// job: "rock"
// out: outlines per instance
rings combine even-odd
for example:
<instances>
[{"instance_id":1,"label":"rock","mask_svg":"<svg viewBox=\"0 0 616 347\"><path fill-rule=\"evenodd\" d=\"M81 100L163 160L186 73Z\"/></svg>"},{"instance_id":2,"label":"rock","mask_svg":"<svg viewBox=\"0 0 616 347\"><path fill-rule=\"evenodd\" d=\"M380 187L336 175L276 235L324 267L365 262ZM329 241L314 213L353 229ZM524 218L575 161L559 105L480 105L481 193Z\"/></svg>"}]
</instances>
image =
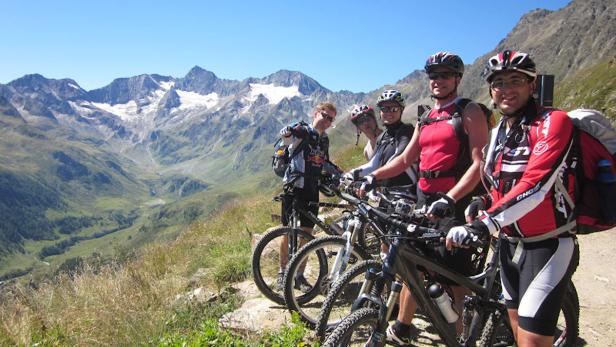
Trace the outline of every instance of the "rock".
<instances>
[{"instance_id":1,"label":"rock","mask_svg":"<svg viewBox=\"0 0 616 347\"><path fill-rule=\"evenodd\" d=\"M190 287L198 287L202 280L203 280L209 276L212 272L212 268L199 268L192 276L189 280L188 284L189 284Z\"/></svg>"},{"instance_id":2,"label":"rock","mask_svg":"<svg viewBox=\"0 0 616 347\"><path fill-rule=\"evenodd\" d=\"M213 290L204 287L200 287L183 294L178 294L175 298L175 305L184 305L190 303L202 303L211 302L217 299L221 294Z\"/></svg>"},{"instance_id":3,"label":"rock","mask_svg":"<svg viewBox=\"0 0 616 347\"><path fill-rule=\"evenodd\" d=\"M260 234L256 233L252 234L251 243L251 250L253 253L255 248L258 243L263 237L266 234L271 230L278 227L279 226L267 229L264 233ZM264 250L262 254L262 257L267 255L273 251L279 249L279 240L282 238L278 238L272 243L271 241L268 245Z\"/></svg>"},{"instance_id":4,"label":"rock","mask_svg":"<svg viewBox=\"0 0 616 347\"><path fill-rule=\"evenodd\" d=\"M271 330L277 330L285 324L291 324L291 316L287 310L275 304L269 300L264 298L255 298L245 301L240 308L232 312L226 314L220 318L219 323L222 328L233 330L240 333L244 333L261 335L264 331Z\"/></svg>"},{"instance_id":5,"label":"rock","mask_svg":"<svg viewBox=\"0 0 616 347\"><path fill-rule=\"evenodd\" d=\"M252 279L250 279L242 282L235 283L231 286L230 290L237 293L246 300L262 297L262 295L257 288L254 283Z\"/></svg>"}]
</instances>

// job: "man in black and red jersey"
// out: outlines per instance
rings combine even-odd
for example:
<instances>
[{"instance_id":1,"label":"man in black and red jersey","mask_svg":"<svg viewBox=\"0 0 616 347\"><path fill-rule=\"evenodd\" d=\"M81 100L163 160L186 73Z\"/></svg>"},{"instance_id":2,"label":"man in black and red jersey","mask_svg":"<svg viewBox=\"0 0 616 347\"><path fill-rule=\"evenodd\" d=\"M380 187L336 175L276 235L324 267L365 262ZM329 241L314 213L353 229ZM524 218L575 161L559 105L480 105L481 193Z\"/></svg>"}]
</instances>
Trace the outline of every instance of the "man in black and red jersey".
<instances>
[{"instance_id":1,"label":"man in black and red jersey","mask_svg":"<svg viewBox=\"0 0 616 347\"><path fill-rule=\"evenodd\" d=\"M450 229L446 239L446 247L464 245L472 234L485 236L502 234L507 240L500 249L502 286L511 323L518 346L552 346L554 333L563 297L571 277L577 266L579 255L577 240L568 231L572 230L571 218L573 210L566 201L566 193L573 198L574 170L570 170L573 159L573 125L565 112L537 105L532 96L535 87L536 71L535 64L527 53L506 50L490 58L486 70L492 100L502 114L501 121L492 133L482 174L492 187L487 199L474 201L468 209L470 224ZM476 220L473 215L477 210L481 211Z\"/></svg>"},{"instance_id":2,"label":"man in black and red jersey","mask_svg":"<svg viewBox=\"0 0 616 347\"><path fill-rule=\"evenodd\" d=\"M312 125L301 122L286 126L278 132L284 144L289 145L289 149L292 153L292 158L283 179L284 190L294 192L286 197L282 202L282 224L288 226L289 217L293 211L293 205L318 215L318 206L309 204L313 202L319 202L319 182L324 165L329 158L329 138L326 131L334 122L337 114L337 110L334 104L327 102L321 102L316 106L312 115ZM284 278L284 270L288 262L288 247L287 236L285 233L280 244L280 268L276 281L276 289L281 289ZM305 278L301 269L295 279L295 287L306 293L312 288ZM315 223L301 213L299 217L301 228L311 234ZM300 246L306 241L301 240Z\"/></svg>"},{"instance_id":3,"label":"man in black and red jersey","mask_svg":"<svg viewBox=\"0 0 616 347\"><path fill-rule=\"evenodd\" d=\"M487 142L488 130L486 118L479 106L472 102L462 102L456 93L464 71L464 65L460 56L447 52L439 52L426 59L425 70L428 75L434 106L428 115L420 118L409 144L402 154L383 167L366 176L365 188L370 190L376 181L396 176L419 160L418 201L418 207L424 207L429 217L439 220L440 225L464 225L464 209L468 203L480 180L481 150ZM404 286L400 298L400 310L396 322L386 330L388 342L400 345L409 344L413 335L411 322L417 306L408 289ZM430 255L439 259L450 267L469 276L476 270L471 262L472 252L460 249L453 253L447 253L443 247ZM453 286L454 301L461 312L465 292L460 286Z\"/></svg>"}]
</instances>

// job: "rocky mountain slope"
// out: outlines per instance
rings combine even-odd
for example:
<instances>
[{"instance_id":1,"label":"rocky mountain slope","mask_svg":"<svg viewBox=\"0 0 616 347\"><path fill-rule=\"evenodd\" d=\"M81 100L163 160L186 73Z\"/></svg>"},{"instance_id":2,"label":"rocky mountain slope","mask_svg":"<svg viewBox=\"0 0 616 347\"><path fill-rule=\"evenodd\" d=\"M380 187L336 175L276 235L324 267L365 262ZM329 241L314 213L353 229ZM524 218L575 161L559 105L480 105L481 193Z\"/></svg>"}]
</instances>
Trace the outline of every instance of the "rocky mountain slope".
<instances>
[{"instance_id":1,"label":"rocky mountain slope","mask_svg":"<svg viewBox=\"0 0 616 347\"><path fill-rule=\"evenodd\" d=\"M207 199L214 206L237 194L275 184L268 171L270 151L278 130L285 124L300 119L307 120L313 107L320 101L329 100L338 105L340 116L331 132L333 148L341 148L355 141L354 131L346 120L350 106L356 103L374 103L381 89L395 87L404 92L409 106L405 111L405 119L413 118L418 103L430 103L426 75L418 69L393 84L367 93L336 92L329 90L301 72L282 70L261 78L248 78L241 81L222 79L212 72L195 65L183 78L150 74L116 79L103 88L87 91L72 79L49 79L37 74L27 75L0 87L0 189L3 198L0 203L0 258L13 250L23 251L23 240L63 240L68 237L61 234L62 219L71 214L71 225L86 236L125 225L110 217L114 208L122 207L124 217L131 218L123 206L167 206L152 214L153 218L170 218L167 222L150 224L169 226L177 220L169 217L186 209L185 203L190 203L194 212L182 220L188 223L205 211L197 206ZM463 95L487 102L487 91L481 75L485 60L498 51L507 48L530 52L538 63L540 72L556 74L557 98L573 106L581 93L591 91L584 106L600 108L615 97L608 81L615 66L605 61L616 54L616 3L608 0L575 0L561 10L551 11L538 9L523 16L511 32L494 49L470 64L460 87ZM596 76L585 80L583 90L574 88L580 77L598 65L604 66ZM20 220L33 221L32 229L42 236L36 238L16 226ZM602 86L601 98L594 97L593 90ZM143 240L156 233L157 227L151 227ZM108 223L104 226L94 224L101 219ZM85 216L92 219L86 224L81 218ZM594 78L604 81L596 85Z\"/></svg>"}]
</instances>

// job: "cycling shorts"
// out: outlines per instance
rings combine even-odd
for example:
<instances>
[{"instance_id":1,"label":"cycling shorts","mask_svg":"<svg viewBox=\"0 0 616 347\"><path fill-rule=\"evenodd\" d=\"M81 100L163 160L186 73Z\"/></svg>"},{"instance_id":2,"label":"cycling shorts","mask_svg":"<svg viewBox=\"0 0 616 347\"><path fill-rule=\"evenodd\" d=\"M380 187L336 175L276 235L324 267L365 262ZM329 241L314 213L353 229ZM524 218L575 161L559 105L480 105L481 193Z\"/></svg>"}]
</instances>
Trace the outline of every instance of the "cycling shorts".
<instances>
[{"instance_id":1,"label":"cycling shorts","mask_svg":"<svg viewBox=\"0 0 616 347\"><path fill-rule=\"evenodd\" d=\"M319 202L319 193L318 189L311 189L293 188L293 194L287 195L283 198L282 205L281 220L283 225L288 226L289 224L289 217L291 216L293 209L293 202L295 199L295 206L300 209L311 212L316 217L318 214L318 205L311 206L309 202ZM301 227L312 228L316 224L303 214L298 212Z\"/></svg>"},{"instance_id":2,"label":"cycling shorts","mask_svg":"<svg viewBox=\"0 0 616 347\"><path fill-rule=\"evenodd\" d=\"M502 241L500 250L501 276L503 291L507 307L511 309L517 309L520 327L527 331L546 336L552 336L554 333L562 302L568 285L579 261L579 249L577 239L571 236L567 236L529 243L522 243L516 255L517 242Z\"/></svg>"}]
</instances>

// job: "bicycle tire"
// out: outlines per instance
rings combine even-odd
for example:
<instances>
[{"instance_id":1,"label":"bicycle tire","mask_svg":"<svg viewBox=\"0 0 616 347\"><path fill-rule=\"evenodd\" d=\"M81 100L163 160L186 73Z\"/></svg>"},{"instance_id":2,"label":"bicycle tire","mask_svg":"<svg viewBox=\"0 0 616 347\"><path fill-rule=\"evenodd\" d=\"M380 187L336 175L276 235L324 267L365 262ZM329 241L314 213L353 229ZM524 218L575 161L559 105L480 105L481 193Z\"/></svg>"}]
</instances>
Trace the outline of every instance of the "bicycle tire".
<instances>
[{"instance_id":1,"label":"bicycle tire","mask_svg":"<svg viewBox=\"0 0 616 347\"><path fill-rule=\"evenodd\" d=\"M576 316L578 317L578 326L579 324L580 309L579 302L579 298L577 290L573 282L571 280L567 288L568 293L566 294L570 297L575 309Z\"/></svg>"},{"instance_id":2,"label":"bicycle tire","mask_svg":"<svg viewBox=\"0 0 616 347\"><path fill-rule=\"evenodd\" d=\"M285 304L290 311L299 313L300 318L311 328L315 327L319 312L323 301L318 299L324 295L329 289L332 283L327 283L326 279L330 271L330 259L335 260L341 249L346 248L346 239L341 236L326 236L312 240L302 247L294 256L288 264L285 272L284 291ZM303 263L306 263L306 268L304 274L312 288L309 292L305 293L294 288L296 274ZM348 263L355 263L360 260L369 259L369 255L356 245L353 249ZM342 270L348 266L348 264L342 264Z\"/></svg>"},{"instance_id":3,"label":"bicycle tire","mask_svg":"<svg viewBox=\"0 0 616 347\"><path fill-rule=\"evenodd\" d=\"M579 333L579 329L577 312L580 310L575 306L576 299L571 290L568 290L565 295L561 304L561 309L558 323L554 338L554 347L571 347L575 346ZM477 344L478 347L499 346L510 346L513 341L513 335L508 321L505 316L507 314L500 311L493 311L488 317L484 326L480 339Z\"/></svg>"},{"instance_id":4,"label":"bicycle tire","mask_svg":"<svg viewBox=\"0 0 616 347\"><path fill-rule=\"evenodd\" d=\"M477 347L491 347L497 345L497 340L500 339L496 336L498 327L505 325L505 329L511 330L510 326L506 322L501 311L497 310L490 313L488 317L485 322L479 341L477 343ZM513 333L511 332L510 338L513 339Z\"/></svg>"},{"instance_id":5,"label":"bicycle tire","mask_svg":"<svg viewBox=\"0 0 616 347\"><path fill-rule=\"evenodd\" d=\"M328 337L322 347L353 346L364 346L368 341L378 322L379 311L372 308L361 308L351 314L344 319ZM359 341L352 340L352 337L355 332L359 333L358 339ZM367 325L367 329L365 331L360 329L363 325Z\"/></svg>"},{"instance_id":6,"label":"bicycle tire","mask_svg":"<svg viewBox=\"0 0 616 347\"><path fill-rule=\"evenodd\" d=\"M339 320L338 315L334 313L335 321L329 321L335 306L340 307L340 311L346 311L345 308L348 308L347 314L351 314L351 307L354 301L357 297L363 283L364 275L370 267L380 269L382 265L378 260L364 260L348 269L334 284L330 290L324 302L317 320L315 328L317 336L322 340L325 338L327 331L331 331L345 318L341 315ZM352 283L352 281L358 279L362 282Z\"/></svg>"},{"instance_id":7,"label":"bicycle tire","mask_svg":"<svg viewBox=\"0 0 616 347\"><path fill-rule=\"evenodd\" d=\"M378 256L381 250L381 237L373 228L369 223L363 223L362 227L358 230L357 237L357 242L360 246L363 249L369 254Z\"/></svg>"},{"instance_id":8,"label":"bicycle tire","mask_svg":"<svg viewBox=\"0 0 616 347\"><path fill-rule=\"evenodd\" d=\"M554 347L571 347L575 346L579 333L579 305L577 297L577 292L570 289L566 292L561 305L561 315L559 318L555 335ZM563 322L565 325L563 330L562 326Z\"/></svg>"},{"instance_id":9,"label":"bicycle tire","mask_svg":"<svg viewBox=\"0 0 616 347\"><path fill-rule=\"evenodd\" d=\"M259 290L263 295L277 304L284 305L284 297L282 291L278 292L274 287L275 281L275 273L274 276L274 281L266 280L272 277L267 275L274 271L268 268L273 266L279 268L279 256L270 256L267 260L261 257L265 250L269 248L273 253L279 250L279 244L276 244L276 239L290 233L293 228L282 226L273 229L266 233L257 244L253 252L251 264L254 282ZM309 241L315 237L301 229L295 229L299 237ZM291 249L289 254L291 257Z\"/></svg>"}]
</instances>

